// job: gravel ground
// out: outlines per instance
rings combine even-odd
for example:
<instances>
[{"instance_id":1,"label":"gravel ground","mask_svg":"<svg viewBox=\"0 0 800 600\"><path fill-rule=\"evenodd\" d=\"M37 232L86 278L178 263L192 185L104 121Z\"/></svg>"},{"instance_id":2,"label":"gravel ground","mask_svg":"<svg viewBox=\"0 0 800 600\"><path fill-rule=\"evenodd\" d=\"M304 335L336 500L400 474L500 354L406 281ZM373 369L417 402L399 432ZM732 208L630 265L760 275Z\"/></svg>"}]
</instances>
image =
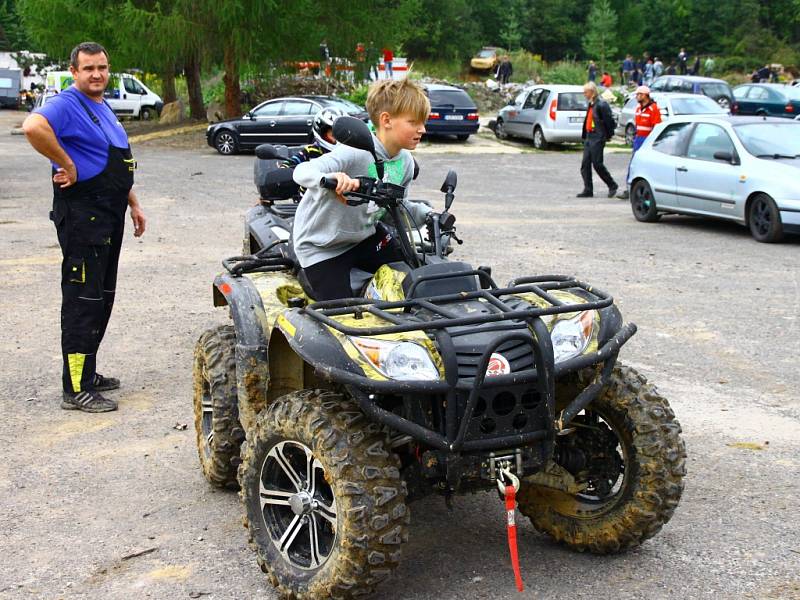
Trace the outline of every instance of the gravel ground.
<instances>
[{"instance_id":1,"label":"gravel ground","mask_svg":"<svg viewBox=\"0 0 800 600\"><path fill-rule=\"evenodd\" d=\"M144 143L135 148L139 166L136 188L149 218L148 231L139 242L126 232L117 305L99 360L101 372L122 378L118 413L90 415L60 410L59 251L48 215L50 200L47 165L20 137L7 135L19 115L0 111L0 275L5 286L0 302L0 405L6 417L0 424L4 460L0 464L0 537L3 541L1 598L275 598L246 543L237 495L210 489L199 471L192 421L191 368L194 342L204 329L227 320L224 311L212 307L211 282L221 258L241 248L241 215L255 200L251 156L222 157L203 144L202 135ZM573 152L458 153L458 145L432 144L418 154L423 172L411 195L443 203L438 189L449 167L459 171L455 208L465 244L456 250L460 259L493 266L497 281L528 273L571 273L613 293L627 320L637 322L641 331L624 349L621 359L644 373L670 401L684 428L689 456L685 495L674 517L658 536L625 555L600 557L571 553L522 522L519 541L526 598L800 598L800 546L795 509L800 477L800 369L798 239L779 245L759 245L739 226L678 217L648 225L635 222L626 203L603 197L578 200L580 155ZM503 507L494 494L459 497L451 513L437 497L413 503L411 534L396 581L380 589L379 598L495 598L515 595L505 539ZM615 178L623 179L628 156L613 153L606 160Z\"/></svg>"}]
</instances>

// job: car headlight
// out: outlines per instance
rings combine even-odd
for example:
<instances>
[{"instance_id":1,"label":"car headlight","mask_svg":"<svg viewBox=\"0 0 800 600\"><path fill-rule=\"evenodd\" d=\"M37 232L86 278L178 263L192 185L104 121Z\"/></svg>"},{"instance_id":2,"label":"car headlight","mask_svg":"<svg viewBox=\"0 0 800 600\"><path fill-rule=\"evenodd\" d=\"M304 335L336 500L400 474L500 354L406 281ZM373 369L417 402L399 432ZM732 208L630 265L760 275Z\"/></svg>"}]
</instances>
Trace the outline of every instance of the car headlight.
<instances>
[{"instance_id":1,"label":"car headlight","mask_svg":"<svg viewBox=\"0 0 800 600\"><path fill-rule=\"evenodd\" d=\"M551 331L551 338L553 346L555 363L558 363L576 357L584 351L591 339L594 324L593 311L584 311L569 319L558 320Z\"/></svg>"},{"instance_id":2,"label":"car headlight","mask_svg":"<svg viewBox=\"0 0 800 600\"><path fill-rule=\"evenodd\" d=\"M381 373L387 377L397 380L436 380L440 378L439 372L427 350L417 343L406 341L395 342L389 341L355 337L349 337L351 341L365 359Z\"/></svg>"}]
</instances>

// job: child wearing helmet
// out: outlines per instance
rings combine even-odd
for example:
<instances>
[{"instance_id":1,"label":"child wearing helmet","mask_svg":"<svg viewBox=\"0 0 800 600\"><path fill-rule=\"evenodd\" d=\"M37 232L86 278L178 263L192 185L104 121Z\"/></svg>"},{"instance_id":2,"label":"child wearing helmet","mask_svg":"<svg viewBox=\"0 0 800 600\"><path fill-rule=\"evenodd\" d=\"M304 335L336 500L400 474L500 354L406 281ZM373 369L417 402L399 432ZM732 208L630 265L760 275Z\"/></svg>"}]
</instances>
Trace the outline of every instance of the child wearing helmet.
<instances>
[{"instance_id":1,"label":"child wearing helmet","mask_svg":"<svg viewBox=\"0 0 800 600\"><path fill-rule=\"evenodd\" d=\"M292 168L298 165L323 155L332 150L336 144L332 131L334 121L340 116L345 115L344 111L336 107L327 107L319 111L313 120L312 129L313 136L315 141L311 144L304 147L296 154L284 162L284 166Z\"/></svg>"}]
</instances>

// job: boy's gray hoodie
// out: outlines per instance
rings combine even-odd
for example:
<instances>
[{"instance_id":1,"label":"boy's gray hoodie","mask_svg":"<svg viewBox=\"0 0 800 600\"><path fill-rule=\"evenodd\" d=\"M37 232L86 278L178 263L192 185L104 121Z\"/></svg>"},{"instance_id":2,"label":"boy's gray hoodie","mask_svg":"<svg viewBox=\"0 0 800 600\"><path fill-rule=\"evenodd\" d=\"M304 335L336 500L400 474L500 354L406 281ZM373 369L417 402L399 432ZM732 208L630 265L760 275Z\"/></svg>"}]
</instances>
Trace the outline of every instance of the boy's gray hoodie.
<instances>
[{"instance_id":1,"label":"boy's gray hoodie","mask_svg":"<svg viewBox=\"0 0 800 600\"><path fill-rule=\"evenodd\" d=\"M293 177L295 182L307 189L295 215L293 230L294 249L301 266L305 268L344 253L375 233L375 224L383 215L384 211L372 205L347 206L338 200L334 191L320 187L321 178L341 171L353 178L364 176L377 177L373 157L367 152L338 143L331 152L295 167ZM409 150L402 150L395 156L389 157L382 143L373 135L376 153L384 162L384 180L407 187L413 178L414 163ZM405 201L416 223L424 223L425 215L432 209L421 203Z\"/></svg>"}]
</instances>

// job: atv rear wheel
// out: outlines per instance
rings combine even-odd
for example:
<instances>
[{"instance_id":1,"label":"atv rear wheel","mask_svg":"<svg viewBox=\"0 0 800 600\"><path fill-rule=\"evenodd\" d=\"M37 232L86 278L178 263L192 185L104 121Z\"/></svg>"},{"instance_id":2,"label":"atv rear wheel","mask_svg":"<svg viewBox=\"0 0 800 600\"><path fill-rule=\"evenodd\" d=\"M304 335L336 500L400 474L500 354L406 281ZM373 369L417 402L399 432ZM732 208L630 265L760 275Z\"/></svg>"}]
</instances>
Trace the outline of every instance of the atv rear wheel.
<instances>
[{"instance_id":1,"label":"atv rear wheel","mask_svg":"<svg viewBox=\"0 0 800 600\"><path fill-rule=\"evenodd\" d=\"M681 497L685 472L685 446L680 436L681 429L667 401L632 368L617 366L608 386L586 411L572 421L576 431L559 439L559 443L581 452L585 458L585 465L575 475L575 482L586 486L582 492L573 494L537 485L523 484L519 496L519 510L530 518L536 529L577 550L601 554L618 552L637 545L656 534L671 517Z\"/></svg>"},{"instance_id":2,"label":"atv rear wheel","mask_svg":"<svg viewBox=\"0 0 800 600\"><path fill-rule=\"evenodd\" d=\"M227 325L207 330L200 337L195 348L193 376L193 399L198 451L201 465L205 478L216 487L238 490L236 474L240 445L245 436L238 419L238 407L235 358L235 332L232 326Z\"/></svg>"},{"instance_id":3,"label":"atv rear wheel","mask_svg":"<svg viewBox=\"0 0 800 600\"><path fill-rule=\"evenodd\" d=\"M410 515L405 503L406 485L400 478L398 457L389 451L387 431L375 423L369 422L357 406L336 393L317 390L303 390L278 398L263 411L245 445L239 476L251 542L263 571L282 596L299 600L317 598L352 598L370 593L376 585L390 576L399 564L401 544L406 541Z\"/></svg>"}]
</instances>

